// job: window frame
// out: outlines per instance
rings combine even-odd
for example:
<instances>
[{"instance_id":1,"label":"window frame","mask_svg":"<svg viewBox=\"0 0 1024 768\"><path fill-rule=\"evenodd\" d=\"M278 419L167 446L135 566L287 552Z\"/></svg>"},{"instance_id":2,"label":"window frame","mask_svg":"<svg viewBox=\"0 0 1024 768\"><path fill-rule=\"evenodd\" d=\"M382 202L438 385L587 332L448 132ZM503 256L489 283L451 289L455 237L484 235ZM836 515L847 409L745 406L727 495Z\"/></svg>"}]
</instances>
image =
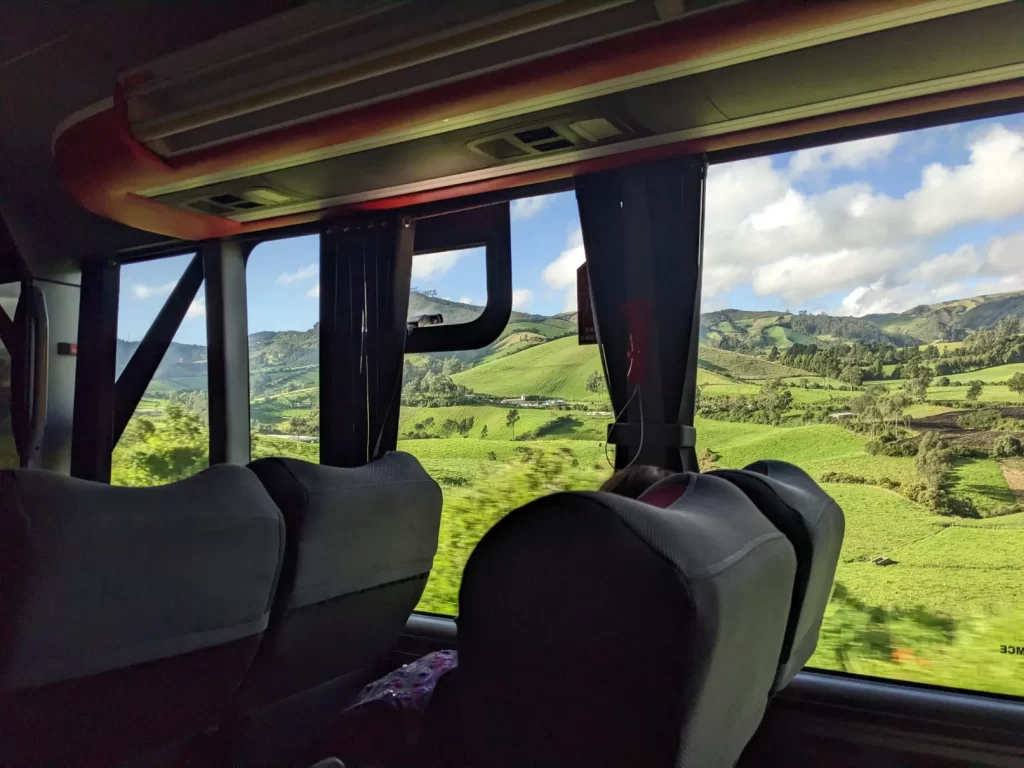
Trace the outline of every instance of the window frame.
<instances>
[{"instance_id":1,"label":"window frame","mask_svg":"<svg viewBox=\"0 0 1024 768\"><path fill-rule=\"evenodd\" d=\"M487 292L485 307L480 316L467 323L410 328L404 353L443 352L482 348L497 339L507 324L512 312L512 285L510 204L497 202L490 205L483 205L413 217L416 222L413 257L424 254L481 247L485 249L486 282Z\"/></svg>"},{"instance_id":2,"label":"window frame","mask_svg":"<svg viewBox=\"0 0 1024 768\"><path fill-rule=\"evenodd\" d=\"M952 742L960 738L946 733L955 722L976 734L964 743L989 744L1005 740L1008 733L1024 735L1024 700L1016 696L819 670L807 669L798 673L793 683L775 699L772 708L783 722L805 723L811 710L816 710L824 728L839 738L850 739L847 728L851 719L857 722L881 720L883 724L863 726L886 734L885 738L933 742L932 735L947 736ZM754 158L888 134L1024 112L1024 99L1017 98L870 123L870 112L861 124L793 136L707 153L708 165ZM438 647L451 647L456 627L454 618L430 614L412 614L407 624L405 639L441 643ZM506 201L573 189L574 181L570 178L551 182L544 182L459 199L464 208L486 201ZM334 218L314 223L281 228L241 238L251 249L260 243L307 234L318 234L341 219ZM108 264L118 264L194 252L195 245L176 242L151 248L118 252ZM410 209L410 214L452 207L453 201ZM81 409L97 409L97 403L81 403L76 396L75 422ZM222 365L224 361L211 358L210 365ZM83 309L87 289L83 275ZM891 719L896 718L901 724L893 727ZM87 448L96 453L95 441ZM113 332L116 339L116 306Z\"/></svg>"}]
</instances>

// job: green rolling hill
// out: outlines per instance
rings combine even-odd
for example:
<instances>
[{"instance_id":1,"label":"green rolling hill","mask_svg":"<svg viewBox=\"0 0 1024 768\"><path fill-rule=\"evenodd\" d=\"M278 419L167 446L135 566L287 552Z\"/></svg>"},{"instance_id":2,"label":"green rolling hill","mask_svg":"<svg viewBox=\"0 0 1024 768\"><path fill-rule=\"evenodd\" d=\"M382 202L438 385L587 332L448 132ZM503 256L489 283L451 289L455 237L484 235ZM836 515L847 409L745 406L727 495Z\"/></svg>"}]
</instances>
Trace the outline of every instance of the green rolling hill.
<instances>
[{"instance_id":1,"label":"green rolling hill","mask_svg":"<svg viewBox=\"0 0 1024 768\"><path fill-rule=\"evenodd\" d=\"M775 346L782 350L794 344L823 345L850 341L891 343L900 346L917 345L966 336L1009 315L1024 316L1024 291L919 306L899 314L871 315L859 318L772 311L719 310L701 315L700 383L717 385L779 377L807 376L807 372L772 362L749 353ZM576 312L548 316L513 312L506 328L495 342L481 349L430 355L434 357L457 357L471 368L457 375L456 380L480 393L511 397L526 394L565 399L599 399L585 389L586 377L601 367L597 347L578 347L576 340ZM250 369L255 397L319 384L319 324L306 331L262 331L249 336ZM206 346L172 343L159 367L151 389L182 391L206 388ZM410 314L441 314L447 323L465 323L477 317L481 309L416 291L410 296ZM139 343L117 340L117 374L122 371ZM973 373L964 378L987 378ZM419 365L429 356L417 356Z\"/></svg>"},{"instance_id":2,"label":"green rolling hill","mask_svg":"<svg viewBox=\"0 0 1024 768\"><path fill-rule=\"evenodd\" d=\"M598 399L585 388L586 377L602 367L597 346L580 346L573 335L530 347L511 355L488 361L453 376L454 382L468 387L476 392L503 397L517 397L524 394L548 398L579 400Z\"/></svg>"},{"instance_id":3,"label":"green rolling hill","mask_svg":"<svg viewBox=\"0 0 1024 768\"><path fill-rule=\"evenodd\" d=\"M872 323L890 333L900 333L919 338L926 343L936 341L956 341L984 327L991 327L1004 317L1014 315L1024 320L1024 291L977 296L929 305L920 305L901 313L867 315L862 319Z\"/></svg>"},{"instance_id":4,"label":"green rolling hill","mask_svg":"<svg viewBox=\"0 0 1024 768\"><path fill-rule=\"evenodd\" d=\"M792 367L769 361L763 358L738 353L703 345L699 349L699 366L711 372L723 375L731 379L748 380L806 376L806 372Z\"/></svg>"}]
</instances>

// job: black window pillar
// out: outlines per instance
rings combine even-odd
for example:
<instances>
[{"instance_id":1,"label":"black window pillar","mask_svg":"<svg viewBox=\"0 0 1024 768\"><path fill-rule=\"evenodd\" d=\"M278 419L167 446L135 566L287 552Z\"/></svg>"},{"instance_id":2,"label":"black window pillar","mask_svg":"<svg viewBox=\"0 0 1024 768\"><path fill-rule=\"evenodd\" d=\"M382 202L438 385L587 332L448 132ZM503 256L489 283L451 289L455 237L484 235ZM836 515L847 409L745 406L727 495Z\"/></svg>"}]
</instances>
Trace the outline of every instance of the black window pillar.
<instances>
[{"instance_id":1,"label":"black window pillar","mask_svg":"<svg viewBox=\"0 0 1024 768\"><path fill-rule=\"evenodd\" d=\"M72 436L71 474L75 477L102 482L110 482L111 458L114 442L114 412L119 288L119 265L103 260L97 260L83 267L81 280Z\"/></svg>"},{"instance_id":2,"label":"black window pillar","mask_svg":"<svg viewBox=\"0 0 1024 768\"><path fill-rule=\"evenodd\" d=\"M325 231L321 238L321 321L320 325L321 403L321 463L337 466L360 466L396 447L403 363L407 334L407 320L415 221L396 213L370 214L342 222Z\"/></svg>"},{"instance_id":3,"label":"black window pillar","mask_svg":"<svg viewBox=\"0 0 1024 768\"><path fill-rule=\"evenodd\" d=\"M706 167L704 157L686 157L582 177L575 183L595 316L616 422L609 429L609 441L616 445L616 465L619 469L632 463L657 465L677 470L697 470L693 426L699 324L703 202Z\"/></svg>"},{"instance_id":4,"label":"black window pillar","mask_svg":"<svg viewBox=\"0 0 1024 768\"><path fill-rule=\"evenodd\" d=\"M250 457L250 438L246 277L245 266L249 248L236 240L205 243L201 250L202 263L206 281L206 310L208 345L209 430L210 434L209 461L211 465L221 463L246 464Z\"/></svg>"}]
</instances>

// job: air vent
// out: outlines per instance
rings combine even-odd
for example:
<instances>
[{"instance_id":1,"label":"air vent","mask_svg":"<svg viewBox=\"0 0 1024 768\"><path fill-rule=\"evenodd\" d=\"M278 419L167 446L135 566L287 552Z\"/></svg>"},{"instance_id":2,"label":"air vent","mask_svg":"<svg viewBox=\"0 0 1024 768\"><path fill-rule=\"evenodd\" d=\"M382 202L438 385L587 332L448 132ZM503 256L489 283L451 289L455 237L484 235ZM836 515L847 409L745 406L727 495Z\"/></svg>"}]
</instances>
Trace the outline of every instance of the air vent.
<instances>
[{"instance_id":1,"label":"air vent","mask_svg":"<svg viewBox=\"0 0 1024 768\"><path fill-rule=\"evenodd\" d=\"M470 150L496 161L508 161L535 155L565 151L605 142L627 139L631 133L620 120L601 117L581 117L577 116L552 119L547 125L534 125L474 140L466 144Z\"/></svg>"},{"instance_id":2,"label":"air vent","mask_svg":"<svg viewBox=\"0 0 1024 768\"><path fill-rule=\"evenodd\" d=\"M518 140L526 144L535 144L539 142L547 141L561 138L559 133L550 127L545 126L543 127L535 128L517 132L513 134Z\"/></svg>"},{"instance_id":3,"label":"air vent","mask_svg":"<svg viewBox=\"0 0 1024 768\"><path fill-rule=\"evenodd\" d=\"M210 200L215 203L220 205L233 206L236 204L245 202L243 198L237 196L232 194L221 194L210 197Z\"/></svg>"},{"instance_id":4,"label":"air vent","mask_svg":"<svg viewBox=\"0 0 1024 768\"><path fill-rule=\"evenodd\" d=\"M186 205L191 208L202 213L213 215L219 215L230 212L230 209L214 203L209 200L203 199L189 201Z\"/></svg>"},{"instance_id":5,"label":"air vent","mask_svg":"<svg viewBox=\"0 0 1024 768\"><path fill-rule=\"evenodd\" d=\"M558 138L558 139L534 145L534 148L540 152L550 152L565 149L573 148L575 145L566 139L562 138Z\"/></svg>"},{"instance_id":6,"label":"air vent","mask_svg":"<svg viewBox=\"0 0 1024 768\"><path fill-rule=\"evenodd\" d=\"M530 153L526 150L521 148L507 139L502 137L481 141L473 147L479 152L488 156L496 160L503 160L526 156Z\"/></svg>"},{"instance_id":7,"label":"air vent","mask_svg":"<svg viewBox=\"0 0 1024 768\"><path fill-rule=\"evenodd\" d=\"M184 205L194 210L213 215L230 215L236 213L245 213L295 202L298 198L294 194L286 193L270 187L262 186L248 189L238 194L225 192L185 202Z\"/></svg>"},{"instance_id":8,"label":"air vent","mask_svg":"<svg viewBox=\"0 0 1024 768\"><path fill-rule=\"evenodd\" d=\"M237 212L256 210L265 207L263 203L248 200L232 194L220 194L209 197L189 201L185 204L190 208L203 213L213 215L228 215Z\"/></svg>"},{"instance_id":9,"label":"air vent","mask_svg":"<svg viewBox=\"0 0 1024 768\"><path fill-rule=\"evenodd\" d=\"M622 136L623 131L611 121L605 118L591 118L570 123L569 128L584 139L594 143Z\"/></svg>"}]
</instances>

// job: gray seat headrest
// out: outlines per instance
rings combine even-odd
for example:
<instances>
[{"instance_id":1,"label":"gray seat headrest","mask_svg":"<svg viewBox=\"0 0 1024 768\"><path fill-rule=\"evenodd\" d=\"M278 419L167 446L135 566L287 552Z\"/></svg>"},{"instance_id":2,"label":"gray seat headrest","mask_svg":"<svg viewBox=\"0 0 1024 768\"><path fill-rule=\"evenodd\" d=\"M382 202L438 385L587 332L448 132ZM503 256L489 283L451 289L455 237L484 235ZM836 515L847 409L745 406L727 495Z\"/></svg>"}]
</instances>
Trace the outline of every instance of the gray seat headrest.
<instances>
[{"instance_id":1,"label":"gray seat headrest","mask_svg":"<svg viewBox=\"0 0 1024 768\"><path fill-rule=\"evenodd\" d=\"M120 488L41 471L22 470L5 472L1 516L25 515L27 526L23 566L26 587L1 678L5 689L15 690L98 673L173 656L261 633L266 627L284 543L281 515L254 475L243 467L220 465L170 485L151 488Z\"/></svg>"},{"instance_id":2,"label":"gray seat headrest","mask_svg":"<svg viewBox=\"0 0 1024 768\"><path fill-rule=\"evenodd\" d=\"M727 479L739 488L792 543L797 557L797 571L790 614L775 684L775 691L785 687L808 661L815 651L823 618L832 590L845 530L845 520L841 507L803 471L790 463L778 461L758 461L741 470L718 470L711 474Z\"/></svg>"},{"instance_id":3,"label":"gray seat headrest","mask_svg":"<svg viewBox=\"0 0 1024 768\"><path fill-rule=\"evenodd\" d=\"M179 743L224 719L266 629L285 544L281 513L253 474L241 466L216 466L182 481L154 488L120 488L42 471L0 471L0 732L0 765L113 765L151 749Z\"/></svg>"},{"instance_id":4,"label":"gray seat headrest","mask_svg":"<svg viewBox=\"0 0 1024 768\"><path fill-rule=\"evenodd\" d=\"M683 473L658 484L664 508L603 493L563 493L543 498L512 512L489 531L468 561L460 593L460 678L470 757L476 765L658 765L725 766L733 764L760 722L774 677L785 630L796 565L792 545L736 487L719 478Z\"/></svg>"},{"instance_id":5,"label":"gray seat headrest","mask_svg":"<svg viewBox=\"0 0 1024 768\"><path fill-rule=\"evenodd\" d=\"M291 610L430 572L437 546L442 500L440 488L412 455L392 451L373 463L351 468L330 467L288 458L263 458L249 465L281 510L287 524L289 539L282 595ZM292 556L295 560L290 574L287 561Z\"/></svg>"}]
</instances>

